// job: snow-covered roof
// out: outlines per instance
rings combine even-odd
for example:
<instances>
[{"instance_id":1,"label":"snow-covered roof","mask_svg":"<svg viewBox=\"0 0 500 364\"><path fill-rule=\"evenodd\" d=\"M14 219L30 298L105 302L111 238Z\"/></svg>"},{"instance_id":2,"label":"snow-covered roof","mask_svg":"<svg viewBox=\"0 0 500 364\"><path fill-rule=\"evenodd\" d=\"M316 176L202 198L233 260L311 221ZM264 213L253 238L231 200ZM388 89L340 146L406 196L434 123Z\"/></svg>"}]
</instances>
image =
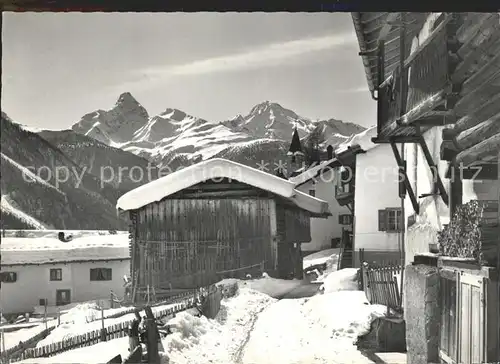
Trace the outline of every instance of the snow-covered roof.
<instances>
[{"instance_id":1,"label":"snow-covered roof","mask_svg":"<svg viewBox=\"0 0 500 364\"><path fill-rule=\"evenodd\" d=\"M335 151L335 154L339 154L346 151L349 147L353 147L357 145L365 152L377 146L377 144L373 143L371 139L377 136L377 126L373 126L360 133L356 134L351 137L346 141L340 144Z\"/></svg>"},{"instance_id":2,"label":"snow-covered roof","mask_svg":"<svg viewBox=\"0 0 500 364\"><path fill-rule=\"evenodd\" d=\"M118 199L117 209L126 211L138 209L151 203L159 201L168 196L202 182L218 178L225 178L241 182L284 198L301 208L315 214L329 214L327 202L305 194L295 189L295 184L289 181L279 177L250 167L242 164L219 158L213 158L185 168L141 186L125 194Z\"/></svg>"},{"instance_id":3,"label":"snow-covered roof","mask_svg":"<svg viewBox=\"0 0 500 364\"><path fill-rule=\"evenodd\" d=\"M6 237L1 239L1 265L15 265L42 264L62 262L87 261L123 259L129 259L129 239L127 233L113 235L91 236L75 238L68 242L63 242L56 238L28 238Z\"/></svg>"},{"instance_id":4,"label":"snow-covered roof","mask_svg":"<svg viewBox=\"0 0 500 364\"><path fill-rule=\"evenodd\" d=\"M328 169L337 161L336 157L331 159L323 162L313 167L306 170L302 173L289 179L290 182L294 183L295 186L298 186L310 180L323 172L323 170Z\"/></svg>"}]
</instances>

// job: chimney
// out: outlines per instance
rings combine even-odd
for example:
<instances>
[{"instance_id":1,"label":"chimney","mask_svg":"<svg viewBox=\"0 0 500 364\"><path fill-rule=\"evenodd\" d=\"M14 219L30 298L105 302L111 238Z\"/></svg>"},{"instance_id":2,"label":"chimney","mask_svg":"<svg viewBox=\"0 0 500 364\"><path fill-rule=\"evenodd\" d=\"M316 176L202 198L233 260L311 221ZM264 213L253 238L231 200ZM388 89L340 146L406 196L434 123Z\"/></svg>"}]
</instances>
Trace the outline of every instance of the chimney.
<instances>
[{"instance_id":1,"label":"chimney","mask_svg":"<svg viewBox=\"0 0 500 364\"><path fill-rule=\"evenodd\" d=\"M330 145L328 145L327 150L327 156L328 160L334 159L333 158L333 147Z\"/></svg>"}]
</instances>

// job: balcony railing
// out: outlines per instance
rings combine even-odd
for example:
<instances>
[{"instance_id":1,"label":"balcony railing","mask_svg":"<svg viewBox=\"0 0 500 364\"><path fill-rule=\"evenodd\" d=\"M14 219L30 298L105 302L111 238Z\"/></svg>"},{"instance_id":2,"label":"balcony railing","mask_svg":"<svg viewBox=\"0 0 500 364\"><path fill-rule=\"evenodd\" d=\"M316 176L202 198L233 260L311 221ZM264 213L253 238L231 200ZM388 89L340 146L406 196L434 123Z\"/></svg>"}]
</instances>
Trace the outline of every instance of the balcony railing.
<instances>
[{"instance_id":1,"label":"balcony railing","mask_svg":"<svg viewBox=\"0 0 500 364\"><path fill-rule=\"evenodd\" d=\"M448 36L446 25L450 19L444 17L431 33L428 38L424 41L405 58L403 70L399 65L394 71L379 87L378 94L378 136L387 136L397 129L397 120L402 120L410 122L422 116L433 109L443 94L448 82L449 64L447 41ZM383 58L383 51L379 58ZM379 73L384 71L379 68Z\"/></svg>"}]
</instances>

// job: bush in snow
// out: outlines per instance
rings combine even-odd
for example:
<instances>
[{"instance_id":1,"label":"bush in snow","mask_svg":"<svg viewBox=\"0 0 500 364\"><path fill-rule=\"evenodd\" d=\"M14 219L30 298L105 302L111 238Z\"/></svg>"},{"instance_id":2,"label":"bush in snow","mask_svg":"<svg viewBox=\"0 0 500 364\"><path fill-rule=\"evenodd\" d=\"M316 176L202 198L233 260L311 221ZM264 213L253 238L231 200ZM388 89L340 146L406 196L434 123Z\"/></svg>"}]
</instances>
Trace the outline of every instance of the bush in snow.
<instances>
[{"instance_id":1,"label":"bush in snow","mask_svg":"<svg viewBox=\"0 0 500 364\"><path fill-rule=\"evenodd\" d=\"M358 274L359 270L355 268L347 268L339 271L331 272L324 280L324 284L320 287L320 291L327 293L342 291L354 291L359 290L358 283Z\"/></svg>"},{"instance_id":2,"label":"bush in snow","mask_svg":"<svg viewBox=\"0 0 500 364\"><path fill-rule=\"evenodd\" d=\"M269 278L269 275L265 272L262 273L262 278Z\"/></svg>"}]
</instances>

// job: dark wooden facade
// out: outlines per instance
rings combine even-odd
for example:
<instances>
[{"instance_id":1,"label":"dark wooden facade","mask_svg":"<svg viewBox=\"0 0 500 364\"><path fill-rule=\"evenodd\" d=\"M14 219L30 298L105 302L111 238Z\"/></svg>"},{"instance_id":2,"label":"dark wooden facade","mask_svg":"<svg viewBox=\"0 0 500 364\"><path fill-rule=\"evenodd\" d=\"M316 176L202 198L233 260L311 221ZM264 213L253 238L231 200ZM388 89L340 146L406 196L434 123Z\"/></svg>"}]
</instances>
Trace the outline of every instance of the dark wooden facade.
<instances>
[{"instance_id":1,"label":"dark wooden facade","mask_svg":"<svg viewBox=\"0 0 500 364\"><path fill-rule=\"evenodd\" d=\"M131 223L131 274L136 292L143 293L148 289L154 289L157 297L160 293L166 294L171 290L186 289L207 285L228 276L239 277L264 271L273 276L282 278L301 277L302 269L302 260L300 254L300 243L310 241L310 216L308 212L275 195L235 181L223 180L217 183L212 181L200 183L169 196L158 202L151 203L137 210L129 211Z\"/></svg>"}]
</instances>

